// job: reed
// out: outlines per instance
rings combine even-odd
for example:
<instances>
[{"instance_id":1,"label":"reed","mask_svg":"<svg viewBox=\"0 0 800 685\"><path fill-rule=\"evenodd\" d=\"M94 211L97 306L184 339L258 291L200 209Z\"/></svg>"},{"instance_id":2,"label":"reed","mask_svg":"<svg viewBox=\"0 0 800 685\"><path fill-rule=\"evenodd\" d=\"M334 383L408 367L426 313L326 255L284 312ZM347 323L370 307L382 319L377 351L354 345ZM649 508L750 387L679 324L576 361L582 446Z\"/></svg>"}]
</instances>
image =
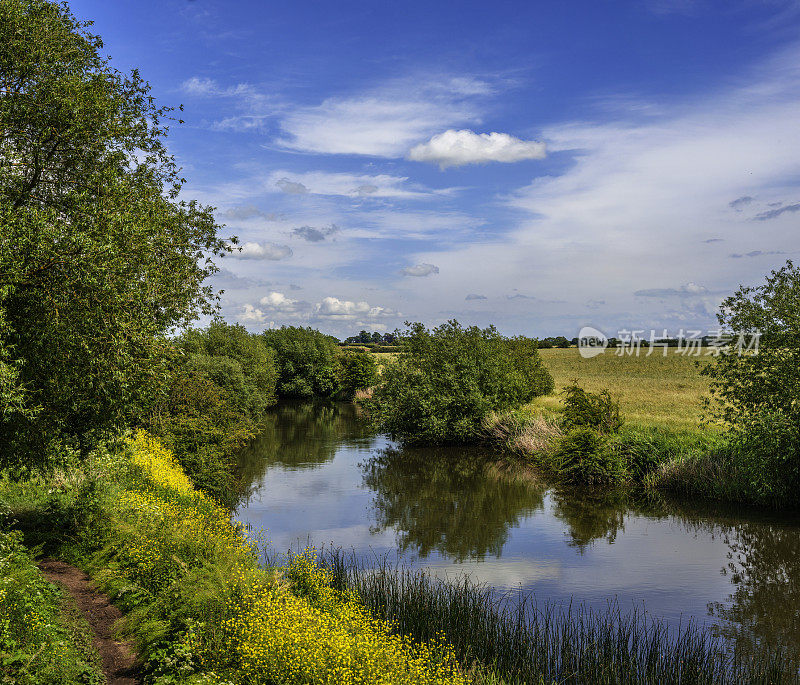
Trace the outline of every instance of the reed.
<instances>
[{"instance_id":1,"label":"reed","mask_svg":"<svg viewBox=\"0 0 800 685\"><path fill-rule=\"evenodd\" d=\"M796 665L789 664L781 649L763 645L756 654L740 654L705 628L692 623L674 629L638 608L624 613L613 600L602 611L579 604L540 603L532 596L519 593L500 595L466 577L454 582L438 579L425 572L391 564L385 557L372 566L338 549L323 550L319 560L331 573L335 589L355 591L374 616L393 623L397 631L422 642L443 634L464 666L483 674L484 682L631 684L774 684L799 682Z\"/></svg>"}]
</instances>

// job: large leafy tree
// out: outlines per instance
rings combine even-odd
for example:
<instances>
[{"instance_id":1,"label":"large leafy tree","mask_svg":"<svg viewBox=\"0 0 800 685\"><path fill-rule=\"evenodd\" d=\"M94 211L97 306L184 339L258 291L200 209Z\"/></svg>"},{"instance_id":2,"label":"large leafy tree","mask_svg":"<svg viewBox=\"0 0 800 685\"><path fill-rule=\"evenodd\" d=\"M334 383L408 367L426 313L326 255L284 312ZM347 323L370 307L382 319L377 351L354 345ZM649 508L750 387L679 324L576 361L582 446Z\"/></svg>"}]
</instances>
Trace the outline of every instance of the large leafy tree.
<instances>
[{"instance_id":1,"label":"large leafy tree","mask_svg":"<svg viewBox=\"0 0 800 685\"><path fill-rule=\"evenodd\" d=\"M512 409L554 389L553 379L541 361L535 340L522 337L506 338L493 327L483 329L473 326L464 328L454 319L429 331L420 323L407 324L407 329L399 333L400 352L396 360L385 367L373 399L367 403L378 427L407 444L435 444L472 442L479 438L483 421L490 412Z\"/></svg>"},{"instance_id":2,"label":"large leafy tree","mask_svg":"<svg viewBox=\"0 0 800 685\"><path fill-rule=\"evenodd\" d=\"M156 106L147 83L135 71L128 75L116 71L102 52L103 42L71 14L67 5L43 0L0 0L0 403L0 453L18 458L56 437L68 437L88 449L93 437L130 419L149 401L163 376L170 348L165 334L214 309L214 292L202 282L216 270L212 260L230 248L220 237L210 208L179 199L183 178L163 142L173 117L170 109Z\"/></svg>"}]
</instances>

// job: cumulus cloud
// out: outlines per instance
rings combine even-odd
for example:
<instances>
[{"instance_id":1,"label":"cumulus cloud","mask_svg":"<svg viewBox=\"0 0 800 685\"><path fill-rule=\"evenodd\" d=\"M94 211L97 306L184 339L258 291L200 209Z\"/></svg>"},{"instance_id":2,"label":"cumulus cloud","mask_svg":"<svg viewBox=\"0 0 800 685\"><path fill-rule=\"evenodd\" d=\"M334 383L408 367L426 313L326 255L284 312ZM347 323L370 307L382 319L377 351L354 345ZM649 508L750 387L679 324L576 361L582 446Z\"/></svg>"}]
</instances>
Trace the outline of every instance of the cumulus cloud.
<instances>
[{"instance_id":1,"label":"cumulus cloud","mask_svg":"<svg viewBox=\"0 0 800 685\"><path fill-rule=\"evenodd\" d=\"M402 270L402 273L407 276L418 277L425 277L439 273L439 267L428 263L422 263L411 267L407 267Z\"/></svg>"},{"instance_id":2,"label":"cumulus cloud","mask_svg":"<svg viewBox=\"0 0 800 685\"><path fill-rule=\"evenodd\" d=\"M304 226L293 229L291 233L292 235L310 242L319 242L323 241L328 237L336 233L340 230L335 224L329 224L331 225L320 228L316 228L311 226Z\"/></svg>"},{"instance_id":3,"label":"cumulus cloud","mask_svg":"<svg viewBox=\"0 0 800 685\"><path fill-rule=\"evenodd\" d=\"M283 192L289 194L305 194L309 192L307 187L303 183L296 182L284 177L276 181L275 185Z\"/></svg>"},{"instance_id":4,"label":"cumulus cloud","mask_svg":"<svg viewBox=\"0 0 800 685\"><path fill-rule=\"evenodd\" d=\"M317 316L327 318L333 318L352 319L357 317L378 318L386 316L396 315L392 310L378 306L371 306L366 301L354 302L333 297L325 297L323 300L315 305L314 312Z\"/></svg>"},{"instance_id":5,"label":"cumulus cloud","mask_svg":"<svg viewBox=\"0 0 800 685\"><path fill-rule=\"evenodd\" d=\"M280 260L292 256L293 252L289 246L268 242L264 243L252 242L245 242L240 246L241 250L233 252L231 256L238 259L269 260Z\"/></svg>"},{"instance_id":6,"label":"cumulus cloud","mask_svg":"<svg viewBox=\"0 0 800 685\"><path fill-rule=\"evenodd\" d=\"M546 146L542 142L523 140L504 133L476 133L470 130L457 130L451 129L434 136L427 142L416 145L408 153L408 159L415 161L437 163L441 169L453 166L462 166L468 164L495 162L509 163L530 159L543 159L546 155Z\"/></svg>"},{"instance_id":7,"label":"cumulus cloud","mask_svg":"<svg viewBox=\"0 0 800 685\"><path fill-rule=\"evenodd\" d=\"M264 323L267 319L267 314L260 309L256 308L251 304L243 304L241 312L238 317L241 321L256 323Z\"/></svg>"},{"instance_id":8,"label":"cumulus cloud","mask_svg":"<svg viewBox=\"0 0 800 685\"><path fill-rule=\"evenodd\" d=\"M296 311L301 303L298 301L287 297L282 293L274 291L260 299L259 303L263 306L272 310L284 312L292 312Z\"/></svg>"},{"instance_id":9,"label":"cumulus cloud","mask_svg":"<svg viewBox=\"0 0 800 685\"><path fill-rule=\"evenodd\" d=\"M487 298L485 295L470 293L465 298L466 301L481 300L486 300Z\"/></svg>"},{"instance_id":10,"label":"cumulus cloud","mask_svg":"<svg viewBox=\"0 0 800 685\"><path fill-rule=\"evenodd\" d=\"M709 293L707 287L691 282L676 288L657 288L638 290L634 292L634 296L663 298L668 297L688 297L705 295Z\"/></svg>"},{"instance_id":11,"label":"cumulus cloud","mask_svg":"<svg viewBox=\"0 0 800 685\"><path fill-rule=\"evenodd\" d=\"M756 215L754 219L759 221L763 221L775 218L785 213L794 213L800 211L800 203L796 203L794 204L786 205L777 209L770 210L762 212Z\"/></svg>"}]
</instances>

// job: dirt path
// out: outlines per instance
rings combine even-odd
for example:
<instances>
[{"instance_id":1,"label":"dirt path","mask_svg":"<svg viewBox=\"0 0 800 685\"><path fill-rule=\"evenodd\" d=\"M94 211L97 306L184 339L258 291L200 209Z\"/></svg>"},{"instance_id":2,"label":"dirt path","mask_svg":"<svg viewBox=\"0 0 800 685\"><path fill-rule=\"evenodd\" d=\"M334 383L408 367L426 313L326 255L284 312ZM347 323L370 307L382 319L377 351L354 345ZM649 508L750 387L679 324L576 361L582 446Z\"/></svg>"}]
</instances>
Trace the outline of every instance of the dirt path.
<instances>
[{"instance_id":1,"label":"dirt path","mask_svg":"<svg viewBox=\"0 0 800 685\"><path fill-rule=\"evenodd\" d=\"M48 580L65 588L74 599L78 607L84 614L94 634L93 644L101 658L102 667L109 685L135 685L139 682L135 675L136 660L133 649L126 643L113 640L113 629L116 622L122 615L119 609L112 604L106 595L98 591L89 577L82 571L66 563L51 559L44 559L39 563L39 567Z\"/></svg>"}]
</instances>

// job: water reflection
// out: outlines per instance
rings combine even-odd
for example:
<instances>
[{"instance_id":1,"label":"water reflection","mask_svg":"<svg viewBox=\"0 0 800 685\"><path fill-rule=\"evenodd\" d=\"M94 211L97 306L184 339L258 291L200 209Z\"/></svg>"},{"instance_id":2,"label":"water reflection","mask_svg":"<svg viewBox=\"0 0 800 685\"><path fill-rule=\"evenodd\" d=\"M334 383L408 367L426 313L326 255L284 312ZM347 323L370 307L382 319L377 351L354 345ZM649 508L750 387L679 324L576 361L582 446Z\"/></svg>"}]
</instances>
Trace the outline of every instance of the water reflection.
<instances>
[{"instance_id":1,"label":"water reflection","mask_svg":"<svg viewBox=\"0 0 800 685\"><path fill-rule=\"evenodd\" d=\"M264 477L270 466L277 465L292 468L313 468L330 461L343 446L359 444L370 435L364 423L358 420L355 405L348 403L320 402L281 403L265 416L260 434L239 456L237 476L242 490L240 501L245 502L256 491L264 485Z\"/></svg>"},{"instance_id":2,"label":"water reflection","mask_svg":"<svg viewBox=\"0 0 800 685\"><path fill-rule=\"evenodd\" d=\"M400 551L405 560L450 575L462 570L502 588L523 587L543 599L567 600L572 597L602 606L608 596L616 595L622 604L641 601L654 614L676 621L693 617L714 622L717 630L746 648L763 641L783 642L800 655L800 526L796 517L685 503L635 502L621 494L556 490L519 479L503 477L487 465L485 455L468 450L398 450L383 436L369 436L350 404L300 404L279 406L267 419L263 433L240 458L240 474L247 485L236 515L258 528L267 528L277 548L285 550L299 539L324 544L335 542L365 556Z\"/></svg>"},{"instance_id":3,"label":"water reflection","mask_svg":"<svg viewBox=\"0 0 800 685\"><path fill-rule=\"evenodd\" d=\"M423 559L435 551L456 561L469 558L482 559L487 555L500 557L510 528L517 526L521 520L543 506L544 486L535 487L523 482L486 475L486 456L466 449L421 449L401 451L395 448L388 448L362 465L365 483L374 493L375 532L391 529L397 530L397 545L403 551L411 550Z\"/></svg>"}]
</instances>

